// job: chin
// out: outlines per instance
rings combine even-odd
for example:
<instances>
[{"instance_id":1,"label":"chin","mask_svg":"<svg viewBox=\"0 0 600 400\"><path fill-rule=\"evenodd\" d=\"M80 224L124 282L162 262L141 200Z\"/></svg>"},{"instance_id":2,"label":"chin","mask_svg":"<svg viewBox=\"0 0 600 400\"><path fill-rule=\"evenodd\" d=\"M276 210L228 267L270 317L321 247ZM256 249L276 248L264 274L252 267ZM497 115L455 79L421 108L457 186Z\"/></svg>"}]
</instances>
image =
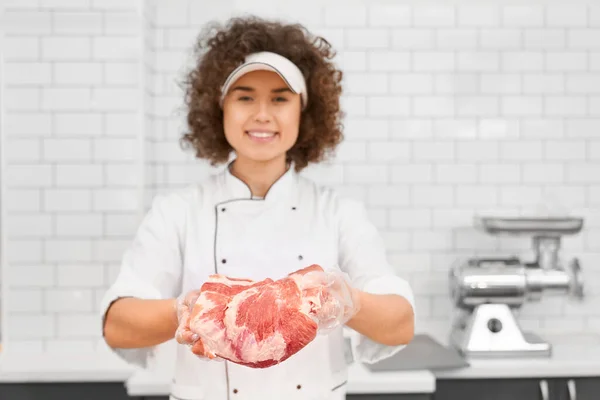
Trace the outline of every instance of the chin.
<instances>
[{"instance_id":1,"label":"chin","mask_svg":"<svg viewBox=\"0 0 600 400\"><path fill-rule=\"evenodd\" d=\"M250 148L248 149L243 149L247 151L238 151L236 152L239 158L244 158L244 159L256 162L266 162L273 161L279 159L286 159L287 150L282 148L278 149L268 149L264 148L262 149Z\"/></svg>"},{"instance_id":2,"label":"chin","mask_svg":"<svg viewBox=\"0 0 600 400\"><path fill-rule=\"evenodd\" d=\"M237 157L247 160L255 162L265 163L266 162L273 161L280 158L285 158L285 153L278 153L280 152L275 153L253 152L243 152L241 153L237 153Z\"/></svg>"}]
</instances>

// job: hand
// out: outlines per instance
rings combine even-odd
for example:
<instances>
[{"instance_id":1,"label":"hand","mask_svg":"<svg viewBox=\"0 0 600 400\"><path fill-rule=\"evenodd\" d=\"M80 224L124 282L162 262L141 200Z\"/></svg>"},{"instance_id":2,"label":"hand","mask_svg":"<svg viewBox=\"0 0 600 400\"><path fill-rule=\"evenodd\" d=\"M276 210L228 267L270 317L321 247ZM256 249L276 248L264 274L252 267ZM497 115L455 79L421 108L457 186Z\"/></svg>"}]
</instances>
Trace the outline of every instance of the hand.
<instances>
[{"instance_id":1,"label":"hand","mask_svg":"<svg viewBox=\"0 0 600 400\"><path fill-rule=\"evenodd\" d=\"M313 270L303 274L300 283L303 294L303 301L310 303L310 314L315 318L318 325L319 333L326 333L347 322L360 310L359 291L353 287L347 274L338 270L331 270L325 271Z\"/></svg>"},{"instance_id":2,"label":"hand","mask_svg":"<svg viewBox=\"0 0 600 400\"><path fill-rule=\"evenodd\" d=\"M198 334L191 331L189 325L191 312L200 294L200 290L193 290L187 293L184 293L177 298L175 304L175 311L177 316L178 326L175 334L175 338L178 343L189 346L191 351L196 355L203 358L209 358L209 355L205 352L203 344Z\"/></svg>"}]
</instances>

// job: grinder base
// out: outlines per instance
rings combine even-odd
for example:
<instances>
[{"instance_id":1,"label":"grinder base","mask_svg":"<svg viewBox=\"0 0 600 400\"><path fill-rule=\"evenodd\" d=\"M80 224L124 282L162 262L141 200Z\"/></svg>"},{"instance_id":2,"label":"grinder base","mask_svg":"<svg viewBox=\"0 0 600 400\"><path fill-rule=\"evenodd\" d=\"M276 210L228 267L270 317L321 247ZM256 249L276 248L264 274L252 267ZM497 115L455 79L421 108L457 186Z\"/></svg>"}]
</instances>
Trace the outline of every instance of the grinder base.
<instances>
[{"instance_id":1,"label":"grinder base","mask_svg":"<svg viewBox=\"0 0 600 400\"><path fill-rule=\"evenodd\" d=\"M509 306L505 304L482 304L475 307L471 313L467 313L456 320L450 335L450 344L454 347L464 356L468 358L493 358L500 357L504 358L543 357L550 357L552 352L551 345L534 334L522 331Z\"/></svg>"}]
</instances>

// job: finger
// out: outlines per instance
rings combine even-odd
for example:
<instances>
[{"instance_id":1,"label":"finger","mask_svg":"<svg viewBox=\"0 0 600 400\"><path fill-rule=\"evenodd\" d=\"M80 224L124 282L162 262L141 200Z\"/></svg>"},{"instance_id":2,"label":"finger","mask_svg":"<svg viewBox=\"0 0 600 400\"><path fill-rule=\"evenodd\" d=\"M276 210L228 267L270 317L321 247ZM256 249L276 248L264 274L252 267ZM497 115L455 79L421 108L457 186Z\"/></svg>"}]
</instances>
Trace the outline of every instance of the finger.
<instances>
[{"instance_id":1,"label":"finger","mask_svg":"<svg viewBox=\"0 0 600 400\"><path fill-rule=\"evenodd\" d=\"M191 349L192 353L196 354L198 356L207 357L206 351L205 351L203 343L201 339L198 339L192 344Z\"/></svg>"},{"instance_id":2,"label":"finger","mask_svg":"<svg viewBox=\"0 0 600 400\"><path fill-rule=\"evenodd\" d=\"M186 343L192 344L199 340L199 337L200 336L188 329L182 329L180 336L181 336L181 340L185 342Z\"/></svg>"},{"instance_id":3,"label":"finger","mask_svg":"<svg viewBox=\"0 0 600 400\"><path fill-rule=\"evenodd\" d=\"M175 337L176 341L180 344L190 344L189 339L185 334L186 330L182 328L178 328L176 332Z\"/></svg>"},{"instance_id":4,"label":"finger","mask_svg":"<svg viewBox=\"0 0 600 400\"><path fill-rule=\"evenodd\" d=\"M175 337L176 341L180 344L186 345L190 344L189 338L185 337L184 331L178 329L175 335Z\"/></svg>"}]
</instances>

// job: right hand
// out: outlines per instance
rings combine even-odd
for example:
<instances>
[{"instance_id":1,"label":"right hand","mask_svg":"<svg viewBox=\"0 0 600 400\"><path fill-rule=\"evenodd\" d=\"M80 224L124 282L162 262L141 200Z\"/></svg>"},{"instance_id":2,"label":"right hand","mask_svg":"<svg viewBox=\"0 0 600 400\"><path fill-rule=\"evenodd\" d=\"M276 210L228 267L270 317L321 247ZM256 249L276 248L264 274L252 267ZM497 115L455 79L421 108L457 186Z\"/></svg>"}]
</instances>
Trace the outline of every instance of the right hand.
<instances>
[{"instance_id":1,"label":"right hand","mask_svg":"<svg viewBox=\"0 0 600 400\"><path fill-rule=\"evenodd\" d=\"M193 353L198 356L206 359L209 356L205 353L203 344L198 335L191 331L189 324L192 310L200 294L200 290L193 290L189 292L181 294L175 301L175 310L178 323L178 327L175 334L175 338L178 343L188 346Z\"/></svg>"}]
</instances>

